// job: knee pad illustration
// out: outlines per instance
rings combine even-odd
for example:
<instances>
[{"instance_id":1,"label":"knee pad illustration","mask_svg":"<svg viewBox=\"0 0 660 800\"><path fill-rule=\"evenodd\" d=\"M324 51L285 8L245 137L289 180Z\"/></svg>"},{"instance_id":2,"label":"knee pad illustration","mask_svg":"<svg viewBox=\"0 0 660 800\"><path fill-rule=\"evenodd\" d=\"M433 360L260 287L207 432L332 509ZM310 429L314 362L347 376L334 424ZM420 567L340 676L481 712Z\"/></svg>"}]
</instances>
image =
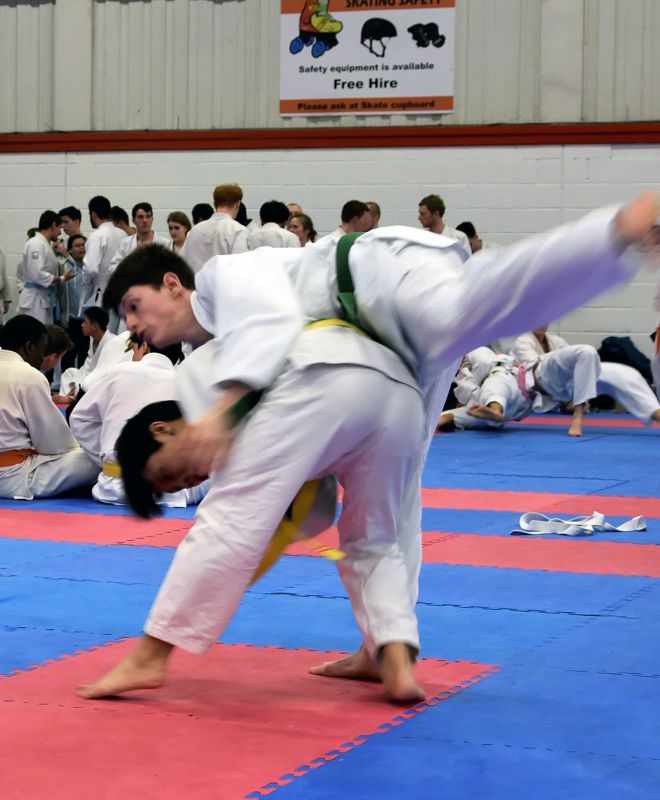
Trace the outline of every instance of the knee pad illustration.
<instances>
[{"instance_id":1,"label":"knee pad illustration","mask_svg":"<svg viewBox=\"0 0 660 800\"><path fill-rule=\"evenodd\" d=\"M418 23L407 29L411 35L417 46L425 48L432 44L435 47L442 47L446 41L446 37L440 33L437 23L432 23L424 24Z\"/></svg>"}]
</instances>

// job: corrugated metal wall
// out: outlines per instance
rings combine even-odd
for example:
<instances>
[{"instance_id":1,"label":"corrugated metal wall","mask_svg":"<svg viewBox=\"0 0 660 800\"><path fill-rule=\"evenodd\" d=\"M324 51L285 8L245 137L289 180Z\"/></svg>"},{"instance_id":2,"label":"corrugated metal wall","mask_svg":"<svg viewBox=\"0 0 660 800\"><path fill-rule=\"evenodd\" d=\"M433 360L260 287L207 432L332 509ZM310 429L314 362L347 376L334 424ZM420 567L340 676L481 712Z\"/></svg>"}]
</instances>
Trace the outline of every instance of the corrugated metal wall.
<instances>
[{"instance_id":1,"label":"corrugated metal wall","mask_svg":"<svg viewBox=\"0 0 660 800\"><path fill-rule=\"evenodd\" d=\"M444 116L281 118L278 112L279 72L279 2L275 0L99 0L0 0L0 131L245 128L357 125L577 121L622 121L660 118L660 3L656 0L457 0L455 113Z\"/></svg>"}]
</instances>

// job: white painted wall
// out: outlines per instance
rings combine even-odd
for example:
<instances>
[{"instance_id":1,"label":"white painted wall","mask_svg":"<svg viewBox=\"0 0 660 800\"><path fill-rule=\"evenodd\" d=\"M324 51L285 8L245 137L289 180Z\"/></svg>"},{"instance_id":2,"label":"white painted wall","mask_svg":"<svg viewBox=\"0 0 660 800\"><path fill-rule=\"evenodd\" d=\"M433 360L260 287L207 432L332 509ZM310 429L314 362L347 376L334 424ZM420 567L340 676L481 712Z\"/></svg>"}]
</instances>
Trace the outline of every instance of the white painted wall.
<instances>
[{"instance_id":1,"label":"white painted wall","mask_svg":"<svg viewBox=\"0 0 660 800\"><path fill-rule=\"evenodd\" d=\"M336 228L340 208L348 199L376 200L383 208L382 224L416 224L418 200L430 192L440 193L447 205L446 221L452 226L466 219L472 220L486 242L505 244L571 219L596 206L629 201L644 187L660 187L660 146L626 146L621 145L478 148L318 150L229 151L19 155L0 154L0 244L7 254L9 272L13 275L28 227L35 225L42 210L73 204L85 210L89 197L100 193L129 210L134 203L145 199L154 205L157 230L166 234L166 215L175 208L189 212L194 203L210 200L215 183L237 181L243 186L250 216L255 216L262 202L274 198L301 203L322 233ZM630 286L611 292L561 321L557 329L571 341L598 344L608 334L630 334L645 353L652 351L648 334L655 326L657 314L650 308L656 277L645 270Z\"/></svg>"},{"instance_id":2,"label":"white painted wall","mask_svg":"<svg viewBox=\"0 0 660 800\"><path fill-rule=\"evenodd\" d=\"M456 3L454 112L446 115L403 115L360 117L281 117L279 111L280 3L274 0L59 0L1 0L0 5L0 133L12 131L319 127L456 124L655 120L660 116L660 5L657 0L460 0ZM338 13L343 3L333 0L330 8Z\"/></svg>"}]
</instances>

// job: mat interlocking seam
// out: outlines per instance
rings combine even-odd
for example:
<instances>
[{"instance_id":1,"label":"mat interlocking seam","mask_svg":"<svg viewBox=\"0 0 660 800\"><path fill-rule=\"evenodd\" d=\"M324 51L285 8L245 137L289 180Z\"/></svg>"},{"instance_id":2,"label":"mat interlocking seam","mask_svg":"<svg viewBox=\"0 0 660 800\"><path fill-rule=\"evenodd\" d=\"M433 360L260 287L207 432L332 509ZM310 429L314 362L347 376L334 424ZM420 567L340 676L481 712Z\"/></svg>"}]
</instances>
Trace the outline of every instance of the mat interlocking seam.
<instances>
[{"instance_id":1,"label":"mat interlocking seam","mask_svg":"<svg viewBox=\"0 0 660 800\"><path fill-rule=\"evenodd\" d=\"M359 735L335 749L329 751L305 764L301 765L290 773L286 773L275 780L244 796L246 800L259 800L272 794L279 788L292 782L296 778L305 776L313 770L323 766L368 741L371 736L386 733L410 719L437 705L442 701L448 699L461 691L499 671L501 667L497 665L492 665L468 679L460 682L446 690L398 714L388 722L381 725L371 732ZM465 663L479 663L466 661Z\"/></svg>"}]
</instances>

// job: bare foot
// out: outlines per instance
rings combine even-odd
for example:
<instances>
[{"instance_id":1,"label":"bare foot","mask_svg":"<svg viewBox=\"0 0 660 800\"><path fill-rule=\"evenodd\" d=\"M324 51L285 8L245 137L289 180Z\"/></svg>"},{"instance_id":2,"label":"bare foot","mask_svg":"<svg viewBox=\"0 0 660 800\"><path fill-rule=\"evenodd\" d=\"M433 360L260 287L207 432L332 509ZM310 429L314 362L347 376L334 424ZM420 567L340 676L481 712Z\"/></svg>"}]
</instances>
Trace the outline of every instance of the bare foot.
<instances>
[{"instance_id":1,"label":"bare foot","mask_svg":"<svg viewBox=\"0 0 660 800\"><path fill-rule=\"evenodd\" d=\"M504 415L500 412L488 406L480 405L476 405L468 408L468 414L477 418L483 419L496 422L505 422Z\"/></svg>"},{"instance_id":2,"label":"bare foot","mask_svg":"<svg viewBox=\"0 0 660 800\"><path fill-rule=\"evenodd\" d=\"M78 696L87 699L93 699L118 695L128 691L142 689L154 689L160 687L165 680L167 659L173 648L170 644L146 635L144 635L130 654L112 669L96 682L79 686L76 692Z\"/></svg>"},{"instance_id":3,"label":"bare foot","mask_svg":"<svg viewBox=\"0 0 660 800\"><path fill-rule=\"evenodd\" d=\"M573 421L570 426L568 430L568 435L570 436L577 437L582 436L582 424L581 420L577 421Z\"/></svg>"},{"instance_id":4,"label":"bare foot","mask_svg":"<svg viewBox=\"0 0 660 800\"><path fill-rule=\"evenodd\" d=\"M454 415L451 411L447 411L442 413L438 420L436 424L436 431L451 427L453 424Z\"/></svg>"},{"instance_id":5,"label":"bare foot","mask_svg":"<svg viewBox=\"0 0 660 800\"><path fill-rule=\"evenodd\" d=\"M382 677L386 695L391 702L407 704L421 702L425 696L425 692L414 679L413 663L407 644L396 642L385 645L382 649Z\"/></svg>"},{"instance_id":6,"label":"bare foot","mask_svg":"<svg viewBox=\"0 0 660 800\"><path fill-rule=\"evenodd\" d=\"M309 669L310 674L330 677L381 682L381 675L379 667L369 655L363 645L357 652L337 660L324 663Z\"/></svg>"}]
</instances>

